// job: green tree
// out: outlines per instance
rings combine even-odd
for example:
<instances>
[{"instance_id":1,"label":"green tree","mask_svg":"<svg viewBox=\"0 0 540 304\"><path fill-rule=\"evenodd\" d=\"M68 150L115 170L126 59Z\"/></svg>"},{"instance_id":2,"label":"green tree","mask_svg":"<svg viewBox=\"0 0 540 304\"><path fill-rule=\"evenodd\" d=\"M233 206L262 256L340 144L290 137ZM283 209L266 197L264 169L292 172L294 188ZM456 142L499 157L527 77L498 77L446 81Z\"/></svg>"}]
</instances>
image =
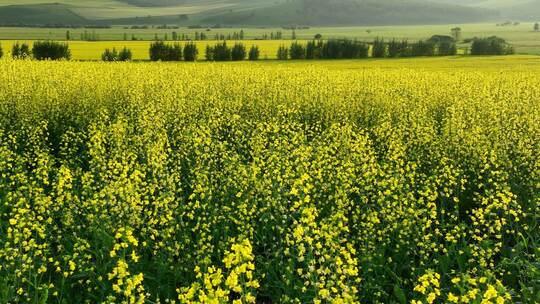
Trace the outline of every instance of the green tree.
<instances>
[{"instance_id":1,"label":"green tree","mask_svg":"<svg viewBox=\"0 0 540 304\"><path fill-rule=\"evenodd\" d=\"M207 61L213 61L214 59L214 48L212 46L208 45L206 47L205 53L205 57Z\"/></svg>"},{"instance_id":2,"label":"green tree","mask_svg":"<svg viewBox=\"0 0 540 304\"><path fill-rule=\"evenodd\" d=\"M280 60L287 60L289 57L289 52L288 48L282 45L278 48L277 55L277 59Z\"/></svg>"},{"instance_id":3,"label":"green tree","mask_svg":"<svg viewBox=\"0 0 540 304\"><path fill-rule=\"evenodd\" d=\"M132 59L132 52L129 48L125 47L120 51L119 50L118 57L118 61L131 61Z\"/></svg>"},{"instance_id":4,"label":"green tree","mask_svg":"<svg viewBox=\"0 0 540 304\"><path fill-rule=\"evenodd\" d=\"M249 52L249 56L248 57L250 61L255 61L259 59L260 53L259 47L255 45L253 45L250 50Z\"/></svg>"},{"instance_id":5,"label":"green tree","mask_svg":"<svg viewBox=\"0 0 540 304\"><path fill-rule=\"evenodd\" d=\"M47 60L45 59L54 60L59 60L64 59L69 60L71 57L71 52L67 43L63 43L52 41L36 41L33 46L32 53L35 59L40 60Z\"/></svg>"},{"instance_id":6,"label":"green tree","mask_svg":"<svg viewBox=\"0 0 540 304\"><path fill-rule=\"evenodd\" d=\"M378 38L374 40L373 45L372 53L372 57L377 58L382 58L387 57L387 44L383 41L385 40L381 39Z\"/></svg>"},{"instance_id":7,"label":"green tree","mask_svg":"<svg viewBox=\"0 0 540 304\"><path fill-rule=\"evenodd\" d=\"M15 59L24 59L30 57L31 53L29 45L25 43L19 44L19 42L18 42L14 44L12 48L12 58Z\"/></svg>"},{"instance_id":8,"label":"green tree","mask_svg":"<svg viewBox=\"0 0 540 304\"><path fill-rule=\"evenodd\" d=\"M110 62L114 61L118 61L118 53L116 49L117 48L114 48L111 50L107 48L102 54L101 59L102 57L102 61L106 61Z\"/></svg>"},{"instance_id":9,"label":"green tree","mask_svg":"<svg viewBox=\"0 0 540 304\"><path fill-rule=\"evenodd\" d=\"M317 41L313 40L315 41L309 41L306 46L306 59L317 59L321 58L322 54L322 47L324 43L322 41L318 40Z\"/></svg>"},{"instance_id":10,"label":"green tree","mask_svg":"<svg viewBox=\"0 0 540 304\"><path fill-rule=\"evenodd\" d=\"M540 25L538 22L534 24L534 31L540 31Z\"/></svg>"},{"instance_id":11,"label":"green tree","mask_svg":"<svg viewBox=\"0 0 540 304\"><path fill-rule=\"evenodd\" d=\"M234 61L240 61L245 59L246 57L246 50L245 46L241 43L236 43L233 47L231 51L231 59Z\"/></svg>"},{"instance_id":12,"label":"green tree","mask_svg":"<svg viewBox=\"0 0 540 304\"><path fill-rule=\"evenodd\" d=\"M198 54L199 52L197 47L195 43L191 42L188 42L184 47L184 60L193 62L197 60Z\"/></svg>"},{"instance_id":13,"label":"green tree","mask_svg":"<svg viewBox=\"0 0 540 304\"><path fill-rule=\"evenodd\" d=\"M226 41L221 42L223 43L217 43L212 49L212 60L217 61L228 61L232 60L232 57L231 48L228 47Z\"/></svg>"},{"instance_id":14,"label":"green tree","mask_svg":"<svg viewBox=\"0 0 540 304\"><path fill-rule=\"evenodd\" d=\"M437 55L442 56L453 56L457 54L457 47L455 43L453 42L446 41L442 41L438 43L438 48Z\"/></svg>"},{"instance_id":15,"label":"green tree","mask_svg":"<svg viewBox=\"0 0 540 304\"><path fill-rule=\"evenodd\" d=\"M167 44L162 41L154 41L150 46L149 52L151 61L180 61L182 58L182 50L181 46L177 43L171 45Z\"/></svg>"},{"instance_id":16,"label":"green tree","mask_svg":"<svg viewBox=\"0 0 540 304\"><path fill-rule=\"evenodd\" d=\"M509 55L514 53L513 47L507 43L504 39L494 36L486 38L476 38L473 42L471 48L471 55Z\"/></svg>"},{"instance_id":17,"label":"green tree","mask_svg":"<svg viewBox=\"0 0 540 304\"><path fill-rule=\"evenodd\" d=\"M435 43L428 41L423 41L421 40L416 43L412 44L411 52L412 56L434 56L435 54L436 47Z\"/></svg>"},{"instance_id":18,"label":"green tree","mask_svg":"<svg viewBox=\"0 0 540 304\"><path fill-rule=\"evenodd\" d=\"M306 48L301 44L297 42L295 42L291 44L289 54L290 52L290 58L294 60L302 59L306 59Z\"/></svg>"},{"instance_id":19,"label":"green tree","mask_svg":"<svg viewBox=\"0 0 540 304\"><path fill-rule=\"evenodd\" d=\"M406 57L410 56L411 52L409 44L406 40L399 41L395 39L392 39L388 44L388 56L392 58L402 57Z\"/></svg>"}]
</instances>

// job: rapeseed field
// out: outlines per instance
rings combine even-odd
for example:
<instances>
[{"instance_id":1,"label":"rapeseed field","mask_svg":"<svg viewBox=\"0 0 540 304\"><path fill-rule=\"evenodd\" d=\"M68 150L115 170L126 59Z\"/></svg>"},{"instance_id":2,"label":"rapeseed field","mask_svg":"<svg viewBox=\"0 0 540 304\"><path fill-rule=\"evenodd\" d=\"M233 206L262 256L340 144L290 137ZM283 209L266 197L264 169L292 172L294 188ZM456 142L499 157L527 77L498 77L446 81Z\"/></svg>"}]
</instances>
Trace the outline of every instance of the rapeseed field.
<instances>
[{"instance_id":1,"label":"rapeseed field","mask_svg":"<svg viewBox=\"0 0 540 304\"><path fill-rule=\"evenodd\" d=\"M451 60L408 63L391 69L372 61L344 67L304 64L131 63L0 61L0 303L498 303L539 303L540 294L540 69L510 64L511 68L493 68L489 62L470 58L467 67L452 67Z\"/></svg>"}]
</instances>

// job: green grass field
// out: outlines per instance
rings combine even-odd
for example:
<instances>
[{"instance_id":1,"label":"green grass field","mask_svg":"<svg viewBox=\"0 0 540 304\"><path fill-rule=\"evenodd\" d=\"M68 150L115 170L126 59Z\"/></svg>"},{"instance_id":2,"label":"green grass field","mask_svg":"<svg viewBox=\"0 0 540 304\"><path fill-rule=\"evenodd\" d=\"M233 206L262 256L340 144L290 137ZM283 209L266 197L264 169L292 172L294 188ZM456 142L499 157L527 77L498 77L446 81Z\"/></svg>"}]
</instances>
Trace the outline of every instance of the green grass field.
<instances>
[{"instance_id":1,"label":"green grass field","mask_svg":"<svg viewBox=\"0 0 540 304\"><path fill-rule=\"evenodd\" d=\"M507 40L515 47L517 52L523 54L540 54L540 32L533 31L533 23L525 23L515 26L500 27L493 24L476 24L456 25L458 24L423 26L386 26L364 27L315 27L303 30L296 30L297 39L311 39L316 34L321 34L326 38L354 38L366 41L371 41L378 37L388 39L395 38L413 40L426 39L434 35L448 35L452 27L459 26L463 29L463 38L481 37L497 35ZM189 29L184 27L179 29L158 29L154 28L144 29L125 29L121 27L115 27L108 29L86 29L88 33L96 32L100 40L111 41L122 41L113 43L117 45L127 44L123 41L125 33L130 40L134 34L137 39L148 40L153 40L157 34L158 38L163 39L166 34L170 40L174 30L180 35L184 34L193 37L196 31L204 31L209 38L213 39L216 34L228 35L243 30L247 39L261 39L264 34L268 35L272 32L282 31L284 39L290 39L293 31L276 28L230 28L212 29L208 32L203 29ZM47 39L62 40L66 38L66 29L28 28L0 28L0 40L28 40ZM81 36L85 29L70 29L71 40L80 40ZM280 42L256 41L262 46L279 44ZM111 43L108 42L95 48L102 49ZM134 46L147 45L147 43L135 43ZM87 46L90 52L94 47Z\"/></svg>"}]
</instances>

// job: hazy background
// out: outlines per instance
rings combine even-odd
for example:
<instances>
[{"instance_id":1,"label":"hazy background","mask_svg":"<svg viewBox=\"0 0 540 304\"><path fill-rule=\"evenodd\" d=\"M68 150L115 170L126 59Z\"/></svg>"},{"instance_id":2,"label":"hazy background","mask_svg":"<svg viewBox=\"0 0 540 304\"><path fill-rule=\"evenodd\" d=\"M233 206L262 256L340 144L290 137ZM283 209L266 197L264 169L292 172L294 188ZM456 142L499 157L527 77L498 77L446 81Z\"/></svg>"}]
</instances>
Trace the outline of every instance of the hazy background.
<instances>
[{"instance_id":1,"label":"hazy background","mask_svg":"<svg viewBox=\"0 0 540 304\"><path fill-rule=\"evenodd\" d=\"M0 25L38 25L53 24L78 25L101 24L105 25L126 24L146 24L211 25L218 24L234 26L289 26L293 25L318 26L387 25L410 25L517 21L540 21L540 0L277 0L273 1L263 0L86 0L0 0Z\"/></svg>"}]
</instances>

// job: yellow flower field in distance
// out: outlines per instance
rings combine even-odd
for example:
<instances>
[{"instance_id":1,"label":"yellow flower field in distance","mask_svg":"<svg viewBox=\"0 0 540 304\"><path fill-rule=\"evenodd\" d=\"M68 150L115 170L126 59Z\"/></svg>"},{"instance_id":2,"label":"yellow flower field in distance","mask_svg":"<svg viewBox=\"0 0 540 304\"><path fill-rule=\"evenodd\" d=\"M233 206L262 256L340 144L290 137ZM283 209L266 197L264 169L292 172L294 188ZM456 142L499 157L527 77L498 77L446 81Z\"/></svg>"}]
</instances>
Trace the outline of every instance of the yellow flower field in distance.
<instances>
[{"instance_id":1,"label":"yellow flower field in distance","mask_svg":"<svg viewBox=\"0 0 540 304\"><path fill-rule=\"evenodd\" d=\"M72 54L72 59L77 60L101 60L102 53L108 48L110 49L115 48L119 50L126 47L132 50L133 54L133 60L149 60L149 48L152 41L64 41L64 43L68 43ZM248 50L253 45L257 45L260 49L260 59L275 59L279 46L284 45L288 46L293 42L290 40L244 40L238 42L244 44ZM205 60L205 50L208 45L212 46L221 42L219 41L207 40L209 41L195 41L199 51L199 60ZM32 46L33 40L3 40L0 44L6 53L9 53L15 43L26 43ZM226 41L231 46L235 45L235 41ZM177 42L184 46L187 42ZM169 45L176 42L169 41Z\"/></svg>"}]
</instances>

